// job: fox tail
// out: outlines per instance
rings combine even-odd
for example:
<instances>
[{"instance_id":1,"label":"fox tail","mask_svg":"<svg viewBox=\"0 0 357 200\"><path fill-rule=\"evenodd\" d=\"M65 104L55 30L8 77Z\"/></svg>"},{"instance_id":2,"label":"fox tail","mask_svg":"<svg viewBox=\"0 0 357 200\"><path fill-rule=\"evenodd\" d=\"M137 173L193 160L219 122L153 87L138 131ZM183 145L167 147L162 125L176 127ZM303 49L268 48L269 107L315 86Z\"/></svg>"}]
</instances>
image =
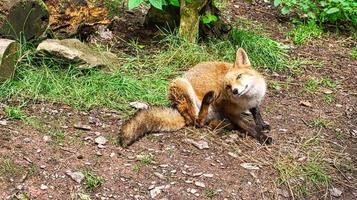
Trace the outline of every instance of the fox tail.
<instances>
[{"instance_id":1,"label":"fox tail","mask_svg":"<svg viewBox=\"0 0 357 200\"><path fill-rule=\"evenodd\" d=\"M119 141L122 146L126 147L130 145L142 137L146 134L151 133L164 131L165 132L169 132L179 130L185 126L185 121L181 114L176 110L172 108L166 108L154 107L149 109L139 111L130 119L122 126L120 135L119 136Z\"/></svg>"}]
</instances>

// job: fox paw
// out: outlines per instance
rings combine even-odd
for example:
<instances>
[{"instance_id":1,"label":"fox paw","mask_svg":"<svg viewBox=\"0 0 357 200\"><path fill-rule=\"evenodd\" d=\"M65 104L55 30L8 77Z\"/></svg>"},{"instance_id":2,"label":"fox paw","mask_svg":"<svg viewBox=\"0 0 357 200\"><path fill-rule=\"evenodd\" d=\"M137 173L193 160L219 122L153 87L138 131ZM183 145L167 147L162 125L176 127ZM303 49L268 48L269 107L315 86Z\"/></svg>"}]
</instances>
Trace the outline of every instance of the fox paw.
<instances>
[{"instance_id":1,"label":"fox paw","mask_svg":"<svg viewBox=\"0 0 357 200\"><path fill-rule=\"evenodd\" d=\"M271 129L270 125L266 123L263 123L261 127L262 131L270 131Z\"/></svg>"}]
</instances>

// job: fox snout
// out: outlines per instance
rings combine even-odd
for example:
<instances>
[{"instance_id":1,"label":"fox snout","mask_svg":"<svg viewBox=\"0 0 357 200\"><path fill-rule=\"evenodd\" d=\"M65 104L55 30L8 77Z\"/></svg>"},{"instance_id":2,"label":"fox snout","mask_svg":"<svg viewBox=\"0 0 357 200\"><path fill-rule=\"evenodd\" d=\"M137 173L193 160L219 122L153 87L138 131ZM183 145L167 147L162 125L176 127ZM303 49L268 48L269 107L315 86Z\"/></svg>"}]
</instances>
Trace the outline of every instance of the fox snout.
<instances>
[{"instance_id":1,"label":"fox snout","mask_svg":"<svg viewBox=\"0 0 357 200\"><path fill-rule=\"evenodd\" d=\"M248 85L244 85L246 86L237 87L233 87L232 90L232 94L237 97L243 95L245 92L246 94L246 91L248 87Z\"/></svg>"}]
</instances>

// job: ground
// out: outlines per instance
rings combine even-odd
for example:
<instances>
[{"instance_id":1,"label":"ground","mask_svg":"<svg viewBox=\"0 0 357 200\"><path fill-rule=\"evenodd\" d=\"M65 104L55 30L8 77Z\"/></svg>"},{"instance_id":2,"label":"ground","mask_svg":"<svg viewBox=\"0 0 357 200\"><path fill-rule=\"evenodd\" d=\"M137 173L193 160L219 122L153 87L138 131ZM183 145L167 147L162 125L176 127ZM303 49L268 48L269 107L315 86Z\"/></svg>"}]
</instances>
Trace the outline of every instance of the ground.
<instances>
[{"instance_id":1,"label":"ground","mask_svg":"<svg viewBox=\"0 0 357 200\"><path fill-rule=\"evenodd\" d=\"M357 151L357 61L351 57L351 47L357 44L350 37L340 33L325 32L320 38L312 40L302 45L293 45L287 33L293 27L289 22L283 22L276 10L261 3L251 5L237 1L231 1L228 11L234 18L238 16L262 24L269 35L276 40L290 46L289 57L305 61L299 67L283 72L263 72L269 83L268 93L262 106L264 119L273 127L268 134L274 139L274 145L261 145L254 139L237 132L219 133L206 128L200 129L189 127L175 133L160 133L147 136L125 149L119 146L116 139L125 118L123 113L117 110L100 107L83 110L72 107L62 103L51 103L47 101L34 101L23 108L23 113L18 113L13 109L11 116L1 120L0 151L0 199L11 199L16 197L22 199L62 199L141 199L177 199L357 199L356 157ZM75 182L66 172L84 172L86 178L80 183ZM191 144L190 140L207 142L209 148L199 149ZM102 146L95 143L95 138L103 136L109 141ZM0 118L9 112L1 105ZM16 104L17 100L13 99L3 104Z\"/></svg>"}]
</instances>

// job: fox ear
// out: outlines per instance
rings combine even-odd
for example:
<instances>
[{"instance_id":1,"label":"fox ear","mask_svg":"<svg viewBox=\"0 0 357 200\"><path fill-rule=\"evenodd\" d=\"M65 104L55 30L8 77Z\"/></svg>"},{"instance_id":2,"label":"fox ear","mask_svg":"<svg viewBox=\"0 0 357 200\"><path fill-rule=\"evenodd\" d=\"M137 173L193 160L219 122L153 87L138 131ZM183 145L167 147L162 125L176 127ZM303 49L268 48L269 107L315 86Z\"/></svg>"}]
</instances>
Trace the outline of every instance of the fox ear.
<instances>
[{"instance_id":1,"label":"fox ear","mask_svg":"<svg viewBox=\"0 0 357 200\"><path fill-rule=\"evenodd\" d=\"M243 67L247 67L251 65L250 61L248 57L248 56L243 48L239 48L236 53L236 57L234 65L234 67L239 67L237 68Z\"/></svg>"}]
</instances>

